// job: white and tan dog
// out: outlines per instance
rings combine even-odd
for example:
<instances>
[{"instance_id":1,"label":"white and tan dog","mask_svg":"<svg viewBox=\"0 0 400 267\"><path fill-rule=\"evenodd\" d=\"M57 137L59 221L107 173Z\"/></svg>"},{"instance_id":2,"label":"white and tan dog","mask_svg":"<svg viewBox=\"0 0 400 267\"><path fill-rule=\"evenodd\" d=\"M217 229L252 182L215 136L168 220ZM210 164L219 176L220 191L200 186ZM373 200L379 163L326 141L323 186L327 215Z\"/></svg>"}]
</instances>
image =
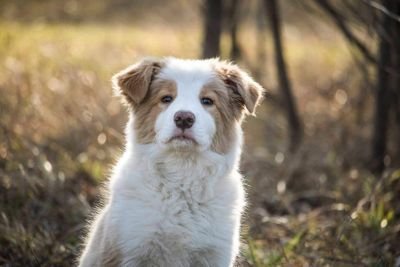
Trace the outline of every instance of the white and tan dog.
<instances>
[{"instance_id":1,"label":"white and tan dog","mask_svg":"<svg viewBox=\"0 0 400 267\"><path fill-rule=\"evenodd\" d=\"M238 171L242 140L241 122L245 113L253 114L262 94L263 88L236 66L216 59L202 60L184 60L173 58L148 59L127 68L113 77L114 89L122 95L130 108L130 119L126 129L126 147L123 155L115 167L109 185L110 195L104 208L100 211L92 225L83 254L80 259L80 266L151 266L180 267L199 266L222 267L232 266L239 251L240 221L245 204L245 196L241 176Z\"/></svg>"}]
</instances>

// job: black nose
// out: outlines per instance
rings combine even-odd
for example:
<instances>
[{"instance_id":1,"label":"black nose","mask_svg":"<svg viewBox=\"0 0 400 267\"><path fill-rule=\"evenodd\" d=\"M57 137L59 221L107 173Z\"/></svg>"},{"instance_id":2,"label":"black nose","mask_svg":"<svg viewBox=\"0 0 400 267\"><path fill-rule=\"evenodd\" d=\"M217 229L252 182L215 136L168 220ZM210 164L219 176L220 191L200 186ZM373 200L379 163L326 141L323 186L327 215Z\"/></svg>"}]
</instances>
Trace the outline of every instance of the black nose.
<instances>
[{"instance_id":1,"label":"black nose","mask_svg":"<svg viewBox=\"0 0 400 267\"><path fill-rule=\"evenodd\" d=\"M192 112L186 111L179 111L175 113L174 118L175 123L177 127L183 130L186 129L191 128L195 121L195 116Z\"/></svg>"}]
</instances>

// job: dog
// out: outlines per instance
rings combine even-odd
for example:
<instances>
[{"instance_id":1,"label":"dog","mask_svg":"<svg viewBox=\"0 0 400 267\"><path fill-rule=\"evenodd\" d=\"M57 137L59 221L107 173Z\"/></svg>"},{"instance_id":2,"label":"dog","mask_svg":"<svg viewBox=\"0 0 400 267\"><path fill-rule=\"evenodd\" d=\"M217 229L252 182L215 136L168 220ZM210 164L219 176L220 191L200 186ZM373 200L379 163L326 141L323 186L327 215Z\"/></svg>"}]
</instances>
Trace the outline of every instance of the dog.
<instances>
[{"instance_id":1,"label":"dog","mask_svg":"<svg viewBox=\"0 0 400 267\"><path fill-rule=\"evenodd\" d=\"M113 87L129 108L130 117L125 130L126 140L125 150L113 170L108 186L109 196L104 206L97 214L91 225L84 250L79 260L79 266L141 266L184 267L195 266L228 267L233 265L239 252L241 216L245 206L245 193L242 182L242 177L238 170L242 143L241 122L246 114L253 114L262 97L263 88L236 65L218 59L194 60L171 58L148 58L121 71L112 78Z\"/></svg>"}]
</instances>

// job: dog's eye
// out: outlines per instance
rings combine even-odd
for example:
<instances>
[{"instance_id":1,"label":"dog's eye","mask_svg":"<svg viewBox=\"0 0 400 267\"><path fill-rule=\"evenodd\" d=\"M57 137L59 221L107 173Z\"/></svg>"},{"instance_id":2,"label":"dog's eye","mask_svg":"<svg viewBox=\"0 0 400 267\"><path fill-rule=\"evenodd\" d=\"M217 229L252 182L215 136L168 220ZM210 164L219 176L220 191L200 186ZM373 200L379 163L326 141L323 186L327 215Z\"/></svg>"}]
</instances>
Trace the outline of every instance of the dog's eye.
<instances>
[{"instance_id":1,"label":"dog's eye","mask_svg":"<svg viewBox=\"0 0 400 267\"><path fill-rule=\"evenodd\" d=\"M165 95L167 96L163 96L161 99L161 102L164 103L171 103L173 101L173 97L168 95Z\"/></svg>"},{"instance_id":2,"label":"dog's eye","mask_svg":"<svg viewBox=\"0 0 400 267\"><path fill-rule=\"evenodd\" d=\"M202 97L204 98L201 98L201 103L204 105L209 106L213 105L214 101L211 99L206 97Z\"/></svg>"}]
</instances>

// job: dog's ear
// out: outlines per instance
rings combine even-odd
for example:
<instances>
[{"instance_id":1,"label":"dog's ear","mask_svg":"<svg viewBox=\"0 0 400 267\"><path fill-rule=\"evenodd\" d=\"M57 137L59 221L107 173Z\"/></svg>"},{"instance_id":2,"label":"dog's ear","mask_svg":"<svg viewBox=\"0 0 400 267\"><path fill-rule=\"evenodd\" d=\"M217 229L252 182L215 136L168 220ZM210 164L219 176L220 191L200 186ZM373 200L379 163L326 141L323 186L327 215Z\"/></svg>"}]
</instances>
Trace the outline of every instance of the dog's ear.
<instances>
[{"instance_id":1,"label":"dog's ear","mask_svg":"<svg viewBox=\"0 0 400 267\"><path fill-rule=\"evenodd\" d=\"M238 104L244 105L249 113L254 116L255 110L263 96L264 88L252 79L248 74L243 71L236 65L225 62L218 62L216 68L218 74L224 82L227 87L237 96L239 96Z\"/></svg>"},{"instance_id":2,"label":"dog's ear","mask_svg":"<svg viewBox=\"0 0 400 267\"><path fill-rule=\"evenodd\" d=\"M112 81L113 87L116 93L124 96L125 100L134 107L141 103L144 99L148 93L151 82L155 75L159 72L162 67L162 61L155 59L145 59L140 62L130 66L116 74L112 77Z\"/></svg>"}]
</instances>

